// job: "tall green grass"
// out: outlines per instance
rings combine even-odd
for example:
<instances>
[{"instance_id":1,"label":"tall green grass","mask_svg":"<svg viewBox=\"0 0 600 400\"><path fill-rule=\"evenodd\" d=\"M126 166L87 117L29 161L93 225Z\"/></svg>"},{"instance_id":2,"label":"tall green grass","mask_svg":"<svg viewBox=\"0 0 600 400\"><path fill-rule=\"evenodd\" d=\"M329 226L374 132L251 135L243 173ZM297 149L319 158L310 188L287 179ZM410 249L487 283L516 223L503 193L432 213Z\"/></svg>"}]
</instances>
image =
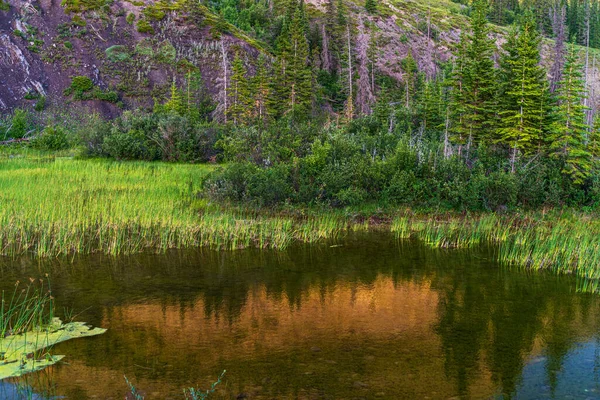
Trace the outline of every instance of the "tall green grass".
<instances>
[{"instance_id":1,"label":"tall green grass","mask_svg":"<svg viewBox=\"0 0 600 400\"><path fill-rule=\"evenodd\" d=\"M561 273L572 273L588 280L600 280L600 221L591 215L572 211L509 215L483 214L428 216L399 216L392 222L391 229L399 239L416 238L433 247L441 248L462 247L470 247L482 244L492 244L498 246L497 259L504 263L524 267L535 270L549 270ZM585 281L581 287L594 287L594 282Z\"/></svg>"},{"instance_id":2,"label":"tall green grass","mask_svg":"<svg viewBox=\"0 0 600 400\"><path fill-rule=\"evenodd\" d=\"M233 208L223 211L223 207L209 204L198 196L202 177L211 170L212 166L135 162L123 162L27 156L0 159L0 255L13 256L32 254L43 257L82 253L100 252L114 255L135 253L147 249L162 251L172 248L204 246L219 249L234 249L252 247L283 249L296 240L308 242L334 237L349 226L348 219L335 214L300 219L276 216Z\"/></svg>"}]
</instances>

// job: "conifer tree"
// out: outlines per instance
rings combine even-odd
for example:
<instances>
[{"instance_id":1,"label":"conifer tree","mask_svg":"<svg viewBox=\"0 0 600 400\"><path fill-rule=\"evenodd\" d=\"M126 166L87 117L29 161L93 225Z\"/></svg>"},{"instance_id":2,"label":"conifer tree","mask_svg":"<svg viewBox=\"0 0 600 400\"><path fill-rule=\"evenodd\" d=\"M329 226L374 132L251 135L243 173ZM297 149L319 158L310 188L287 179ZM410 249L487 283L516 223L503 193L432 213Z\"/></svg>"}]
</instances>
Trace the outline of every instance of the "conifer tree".
<instances>
[{"instance_id":1,"label":"conifer tree","mask_svg":"<svg viewBox=\"0 0 600 400\"><path fill-rule=\"evenodd\" d=\"M230 97L229 103L229 108L227 111L229 120L235 125L246 123L250 105L250 92L248 82L246 75L247 72L242 60L238 54L235 55L232 67L232 74L230 78L230 89L229 93Z\"/></svg>"},{"instance_id":2,"label":"conifer tree","mask_svg":"<svg viewBox=\"0 0 600 400\"><path fill-rule=\"evenodd\" d=\"M269 99L269 109L272 115L276 118L281 116L286 109L287 100L290 96L289 62L291 55L290 28L291 19L288 16L284 17L282 28L275 45L276 55L273 70L274 77L271 81L271 87Z\"/></svg>"},{"instance_id":3,"label":"conifer tree","mask_svg":"<svg viewBox=\"0 0 600 400\"><path fill-rule=\"evenodd\" d=\"M184 115L186 111L186 106L184 103L182 95L180 91L177 87L175 76L173 79L170 91L170 99L163 105L163 109L167 112L171 112L176 113L180 115Z\"/></svg>"},{"instance_id":4,"label":"conifer tree","mask_svg":"<svg viewBox=\"0 0 600 400\"><path fill-rule=\"evenodd\" d=\"M269 84L270 80L268 74L265 56L261 55L258 60L258 64L255 76L252 79L251 86L253 95L252 104L252 118L258 123L262 125L269 119L271 113L269 112L268 105L268 101L270 94L270 86Z\"/></svg>"},{"instance_id":5,"label":"conifer tree","mask_svg":"<svg viewBox=\"0 0 600 400\"><path fill-rule=\"evenodd\" d=\"M275 76L272 82L270 99L269 104L275 116L279 117L293 110L303 113L309 112L312 104L312 71L309 64L309 50L305 29L307 25L302 0L296 7L290 17L286 17L282 30L276 42L277 57L274 67Z\"/></svg>"},{"instance_id":6,"label":"conifer tree","mask_svg":"<svg viewBox=\"0 0 600 400\"><path fill-rule=\"evenodd\" d=\"M545 72L540 65L540 53L539 48L541 39L532 13L528 12L523 16L518 28L511 31L504 47L504 52L500 60L501 70L500 78L501 86L498 137L496 141L507 145L510 149L510 158L511 172L515 172L517 159L519 154L533 152L539 145L545 129L544 124L548 101L547 84Z\"/></svg>"},{"instance_id":7,"label":"conifer tree","mask_svg":"<svg viewBox=\"0 0 600 400\"><path fill-rule=\"evenodd\" d=\"M301 112L309 112L312 104L312 71L309 64L309 53L308 42L306 36L307 21L305 13L303 0L300 0L293 17L290 28L290 39L291 51L289 63L289 81L290 87L289 110L297 110Z\"/></svg>"},{"instance_id":8,"label":"conifer tree","mask_svg":"<svg viewBox=\"0 0 600 400\"><path fill-rule=\"evenodd\" d=\"M562 79L559 83L557 91L558 106L556 110L556 119L552 126L552 134L550 138L550 148L553 155L564 160L564 167L562 172L570 176L574 183L581 185L591 170L591 155L585 143L587 131L586 116L585 112L586 108L583 104L585 96L585 84L582 72L582 67L573 46L571 46L565 61Z\"/></svg>"},{"instance_id":9,"label":"conifer tree","mask_svg":"<svg viewBox=\"0 0 600 400\"><path fill-rule=\"evenodd\" d=\"M471 32L467 37L468 43L466 47L462 86L464 114L462 118L463 130L468 133L468 146L474 142L481 142L490 140L490 133L494 124L496 84L496 75L493 58L495 47L493 40L489 37L490 29L487 19L488 7L486 0L475 0L473 4L473 12L471 16Z\"/></svg>"},{"instance_id":10,"label":"conifer tree","mask_svg":"<svg viewBox=\"0 0 600 400\"><path fill-rule=\"evenodd\" d=\"M405 108L409 111L412 107L413 101L416 94L417 84L417 79L418 67L416 61L413 56L411 51L409 50L407 56L402 60L401 65L404 73L403 76L405 104Z\"/></svg>"},{"instance_id":11,"label":"conifer tree","mask_svg":"<svg viewBox=\"0 0 600 400\"><path fill-rule=\"evenodd\" d=\"M464 91L466 76L466 50L467 44L466 33L462 32L457 54L454 62L449 83L451 92L449 101L448 120L446 126L448 128L446 134L450 142L458 146L458 155L461 156L463 147L466 144L469 133L469 127L464 123L465 105L465 100Z\"/></svg>"}]
</instances>

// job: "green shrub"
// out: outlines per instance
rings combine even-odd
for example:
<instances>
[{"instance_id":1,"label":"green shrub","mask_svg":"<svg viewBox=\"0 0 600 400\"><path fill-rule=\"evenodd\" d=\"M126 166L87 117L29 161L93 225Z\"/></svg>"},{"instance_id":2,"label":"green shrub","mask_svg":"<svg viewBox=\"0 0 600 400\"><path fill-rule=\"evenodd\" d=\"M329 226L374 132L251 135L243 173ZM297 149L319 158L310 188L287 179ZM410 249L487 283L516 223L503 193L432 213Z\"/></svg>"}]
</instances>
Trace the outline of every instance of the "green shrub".
<instances>
[{"instance_id":1,"label":"green shrub","mask_svg":"<svg viewBox=\"0 0 600 400\"><path fill-rule=\"evenodd\" d=\"M187 162L202 162L207 161L215 155L214 148L217 132L213 127L194 123L189 118L172 113L162 114L149 114L126 111L122 116L107 124L100 124L84 141L88 150L88 155L98 155L131 160L136 159L152 161L157 160Z\"/></svg>"},{"instance_id":2,"label":"green shrub","mask_svg":"<svg viewBox=\"0 0 600 400\"><path fill-rule=\"evenodd\" d=\"M52 151L67 149L70 145L67 135L63 127L58 126L47 126L36 138L31 141L31 146L38 149Z\"/></svg>"},{"instance_id":3,"label":"green shrub","mask_svg":"<svg viewBox=\"0 0 600 400\"><path fill-rule=\"evenodd\" d=\"M154 33L154 29L147 20L139 20L136 28L139 33L155 34Z\"/></svg>"},{"instance_id":4,"label":"green shrub","mask_svg":"<svg viewBox=\"0 0 600 400\"><path fill-rule=\"evenodd\" d=\"M105 53L108 60L112 62L123 62L129 60L131 57L128 50L126 46L120 45L113 45L105 50Z\"/></svg>"},{"instance_id":5,"label":"green shrub","mask_svg":"<svg viewBox=\"0 0 600 400\"><path fill-rule=\"evenodd\" d=\"M142 12L144 15L148 20L152 20L159 21L165 18L166 15L165 12L156 7L151 6L147 6Z\"/></svg>"},{"instance_id":6,"label":"green shrub","mask_svg":"<svg viewBox=\"0 0 600 400\"><path fill-rule=\"evenodd\" d=\"M46 98L45 96L41 96L37 99L39 100L36 102L34 107L35 111L40 112L44 110L46 106Z\"/></svg>"},{"instance_id":7,"label":"green shrub","mask_svg":"<svg viewBox=\"0 0 600 400\"><path fill-rule=\"evenodd\" d=\"M65 91L65 95L69 95L75 93L75 94L82 93L92 90L94 86L92 81L89 77L85 76L76 76L72 78L71 84Z\"/></svg>"},{"instance_id":8,"label":"green shrub","mask_svg":"<svg viewBox=\"0 0 600 400\"><path fill-rule=\"evenodd\" d=\"M87 26L87 22L80 16L78 15L74 15L72 18L72 25L74 26L83 27Z\"/></svg>"},{"instance_id":9,"label":"green shrub","mask_svg":"<svg viewBox=\"0 0 600 400\"><path fill-rule=\"evenodd\" d=\"M159 44L157 51L155 56L157 61L165 63L170 64L174 63L176 59L176 49L169 40L165 40Z\"/></svg>"},{"instance_id":10,"label":"green shrub","mask_svg":"<svg viewBox=\"0 0 600 400\"><path fill-rule=\"evenodd\" d=\"M24 138L28 133L32 125L30 121L30 114L26 110L20 109L16 109L11 116L8 116L4 123L0 127L0 138L3 140Z\"/></svg>"},{"instance_id":11,"label":"green shrub","mask_svg":"<svg viewBox=\"0 0 600 400\"><path fill-rule=\"evenodd\" d=\"M8 12L10 9L10 5L2 0L0 0L0 11L3 11Z\"/></svg>"},{"instance_id":12,"label":"green shrub","mask_svg":"<svg viewBox=\"0 0 600 400\"><path fill-rule=\"evenodd\" d=\"M133 13L129 13L126 18L126 22L130 25L132 25L135 20L135 14Z\"/></svg>"}]
</instances>

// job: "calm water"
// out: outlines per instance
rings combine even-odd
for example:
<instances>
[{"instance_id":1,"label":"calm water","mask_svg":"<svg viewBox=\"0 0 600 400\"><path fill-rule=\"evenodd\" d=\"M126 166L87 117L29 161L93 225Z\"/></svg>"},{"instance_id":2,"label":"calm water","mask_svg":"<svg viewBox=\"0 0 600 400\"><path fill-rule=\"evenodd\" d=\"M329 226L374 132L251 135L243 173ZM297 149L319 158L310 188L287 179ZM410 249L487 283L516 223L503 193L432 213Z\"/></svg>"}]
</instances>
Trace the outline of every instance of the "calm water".
<instances>
[{"instance_id":1,"label":"calm water","mask_svg":"<svg viewBox=\"0 0 600 400\"><path fill-rule=\"evenodd\" d=\"M65 307L79 315L75 318L109 329L105 335L63 343L54 349L54 354L66 354L65 363L20 381L19 385L30 385L39 393L45 391L70 399L123 399L127 392L124 374L150 399L182 398L182 388L192 386L208 387L223 369L228 370L215 398L384 399L514 398L600 399L600 296L576 293L574 278L510 271L495 264L489 251L431 251L415 243L397 243L389 236L375 234L347 239L335 245L298 246L283 252L247 250L232 252L191 251L120 258L96 257L75 259L73 263L56 261L42 264L29 260L3 263L0 272L2 287L11 289L15 281L50 273L60 314ZM15 381L0 383L0 397L15 397Z\"/></svg>"}]
</instances>

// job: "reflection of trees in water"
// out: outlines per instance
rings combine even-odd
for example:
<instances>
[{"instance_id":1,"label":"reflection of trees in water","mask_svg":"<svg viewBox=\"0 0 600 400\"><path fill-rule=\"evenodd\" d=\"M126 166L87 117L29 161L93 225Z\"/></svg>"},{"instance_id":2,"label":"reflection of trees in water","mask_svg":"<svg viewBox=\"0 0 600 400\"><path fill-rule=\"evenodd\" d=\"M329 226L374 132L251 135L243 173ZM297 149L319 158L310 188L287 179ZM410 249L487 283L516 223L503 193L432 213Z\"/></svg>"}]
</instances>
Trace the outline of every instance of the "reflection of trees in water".
<instances>
[{"instance_id":1,"label":"reflection of trees in water","mask_svg":"<svg viewBox=\"0 0 600 400\"><path fill-rule=\"evenodd\" d=\"M446 373L456 381L458 392L463 396L468 396L470 382L481 373L481 363L488 367L494 382L498 384L504 396L511 399L518 387L527 355L531 353L537 340L541 340L548 362L546 363L548 379L552 388L556 387L558 374L567 354L582 337L577 325L586 324L589 319L590 309L595 301L591 296L572 294L572 287L556 277L543 274L531 275L516 273L507 274L500 269L492 270L477 268L470 269L466 266L453 268L447 273L437 272L433 287L440 293L439 320L436 330L440 337L446 365Z\"/></svg>"},{"instance_id":2,"label":"reflection of trees in water","mask_svg":"<svg viewBox=\"0 0 600 400\"><path fill-rule=\"evenodd\" d=\"M294 246L283 252L250 250L227 252L197 251L171 252L166 256L146 254L116 260L105 257L77 259L73 266L49 265L60 310L63 305L86 311L86 318L93 323L112 319L119 308L114 306L147 302L149 294L162 305L164 314L169 306L178 306L182 325L189 313L202 313L205 318L235 324L253 293L261 288L273 302L286 304L291 309L300 309L310 290L317 287L323 303L342 281L356 294L365 286L369 287L382 275L391 278L395 284L430 282L439 296L438 321L434 329L440 340L446 376L455 381L459 395L468 397L470 386L488 369L493 381L501 387L506 397L510 397L518 387L526 356L535 348L538 338L543 341L547 358L548 378L551 386L556 386L558 372L566 355L581 334L576 325L588 323L598 309L594 297L574 295L565 280L542 274L507 273L492 263L465 251L431 250L413 243L397 245L389 236L370 236L347 241L343 247L313 246ZM147 348L167 346L166 339L157 330L132 328L127 342L119 342L119 335L109 335L101 340L107 354L122 353L128 355L117 360L95 356L96 362L123 369L128 365L144 364L149 356ZM6 270L2 277L7 289L21 276ZM198 299L202 299L203 309L197 310ZM147 371L146 375L151 378L159 372ZM483 251L474 253L479 257L488 254ZM286 360L286 369L293 368ZM187 360L178 360L185 366Z\"/></svg>"}]
</instances>

